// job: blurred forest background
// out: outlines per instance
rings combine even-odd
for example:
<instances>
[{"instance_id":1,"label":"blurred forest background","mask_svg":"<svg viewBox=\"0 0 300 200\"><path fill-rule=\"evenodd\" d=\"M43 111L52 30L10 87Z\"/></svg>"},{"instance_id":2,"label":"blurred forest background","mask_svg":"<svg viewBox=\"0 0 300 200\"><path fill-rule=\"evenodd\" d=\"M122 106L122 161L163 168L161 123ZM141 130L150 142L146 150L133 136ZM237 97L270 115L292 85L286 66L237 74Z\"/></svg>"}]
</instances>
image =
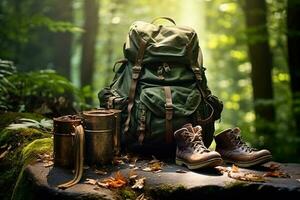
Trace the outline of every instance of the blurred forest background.
<instances>
[{"instance_id":1,"label":"blurred forest background","mask_svg":"<svg viewBox=\"0 0 300 200\"><path fill-rule=\"evenodd\" d=\"M98 106L97 93L100 89L109 84L114 75L112 68L115 61L123 57L122 49L130 24L137 20L149 21L158 16L167 16L172 18L180 25L191 26L197 31L204 56L204 63L210 87L214 94L224 102L224 109L221 123L217 124L218 131L229 127L240 126L243 136L252 146L269 148L277 161L300 162L300 55L300 26L299 21L300 1L296 0L84 0L0 0L0 106L1 112L35 112L44 114L50 117L78 111Z\"/></svg>"}]
</instances>

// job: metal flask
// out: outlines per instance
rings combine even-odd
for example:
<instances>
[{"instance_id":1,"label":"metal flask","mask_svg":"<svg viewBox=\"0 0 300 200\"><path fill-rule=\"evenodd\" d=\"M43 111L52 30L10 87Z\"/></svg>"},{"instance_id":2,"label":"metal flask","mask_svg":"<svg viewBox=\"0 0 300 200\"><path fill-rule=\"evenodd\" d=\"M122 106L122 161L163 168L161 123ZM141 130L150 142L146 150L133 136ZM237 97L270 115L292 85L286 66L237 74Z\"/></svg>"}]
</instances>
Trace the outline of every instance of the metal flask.
<instances>
[{"instance_id":1,"label":"metal flask","mask_svg":"<svg viewBox=\"0 0 300 200\"><path fill-rule=\"evenodd\" d=\"M110 164L113 159L114 152L119 151L119 149L117 150L119 142L118 137L120 136L115 136L119 129L116 125L117 119L119 120L119 113L121 113L116 111L118 110L108 109L109 110L103 109L96 109L98 110L84 111L83 112L84 126L85 132L86 150L86 154L85 158L88 165L101 165Z\"/></svg>"},{"instance_id":2,"label":"metal flask","mask_svg":"<svg viewBox=\"0 0 300 200\"><path fill-rule=\"evenodd\" d=\"M82 123L82 119L75 115L65 115L67 116L63 116L56 118L53 119L54 123L53 122L54 130L53 128L54 138L54 165L56 166L70 168L74 166L75 158L75 150L74 137L75 127L81 125Z\"/></svg>"}]
</instances>

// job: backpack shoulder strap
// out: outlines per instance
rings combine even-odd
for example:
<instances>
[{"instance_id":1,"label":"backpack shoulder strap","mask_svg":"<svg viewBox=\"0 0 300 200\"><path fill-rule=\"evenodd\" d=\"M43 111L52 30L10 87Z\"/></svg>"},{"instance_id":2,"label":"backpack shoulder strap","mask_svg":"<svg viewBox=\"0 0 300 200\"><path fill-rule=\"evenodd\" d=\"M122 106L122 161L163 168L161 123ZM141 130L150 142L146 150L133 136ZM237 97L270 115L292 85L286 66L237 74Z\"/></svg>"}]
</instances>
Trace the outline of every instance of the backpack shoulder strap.
<instances>
[{"instance_id":1,"label":"backpack shoulder strap","mask_svg":"<svg viewBox=\"0 0 300 200\"><path fill-rule=\"evenodd\" d=\"M202 99L207 106L211 111L210 115L207 118L203 119L198 119L198 122L202 125L207 124L207 123L212 121L212 118L214 113L214 109L212 105L207 101L207 99L211 93L207 86L207 82L206 78L205 73L204 74L205 69L203 66L203 56L200 46L199 49L199 61L195 61L195 62L191 64L192 72L193 70L196 79L196 83L199 91L202 97Z\"/></svg>"},{"instance_id":2,"label":"backpack shoulder strap","mask_svg":"<svg viewBox=\"0 0 300 200\"><path fill-rule=\"evenodd\" d=\"M132 77L130 89L128 97L128 115L126 120L125 125L124 133L127 133L129 129L130 120L131 116L131 112L134 104L134 101L136 90L137 85L139 77L140 77L140 73L142 69L142 63L147 42L141 38L140 41L139 49L134 66L132 68Z\"/></svg>"}]
</instances>

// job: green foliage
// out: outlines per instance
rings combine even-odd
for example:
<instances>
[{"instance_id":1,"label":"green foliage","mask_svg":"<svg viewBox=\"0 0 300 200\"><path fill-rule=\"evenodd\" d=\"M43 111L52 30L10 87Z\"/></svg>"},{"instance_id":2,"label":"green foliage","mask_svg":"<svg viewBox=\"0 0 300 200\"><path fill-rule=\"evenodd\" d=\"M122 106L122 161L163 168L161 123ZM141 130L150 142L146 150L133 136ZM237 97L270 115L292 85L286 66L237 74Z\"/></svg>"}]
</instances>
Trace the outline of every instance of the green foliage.
<instances>
[{"instance_id":1,"label":"green foliage","mask_svg":"<svg viewBox=\"0 0 300 200\"><path fill-rule=\"evenodd\" d=\"M8 95L8 90L14 90L15 88L11 81L8 80L8 77L12 75L16 72L16 69L13 63L14 62L2 60L0 58L0 110L6 110L12 107L7 100L6 96Z\"/></svg>"},{"instance_id":2,"label":"green foliage","mask_svg":"<svg viewBox=\"0 0 300 200\"><path fill-rule=\"evenodd\" d=\"M36 120L29 119L23 118L22 118L18 120L18 123L13 123L8 126L7 129L12 129L29 128L36 128L44 130L49 131L52 129L53 125L53 120L42 119L40 122Z\"/></svg>"},{"instance_id":3,"label":"green foliage","mask_svg":"<svg viewBox=\"0 0 300 200\"><path fill-rule=\"evenodd\" d=\"M87 98L91 98L93 95L90 85L82 89L78 89L69 81L65 77L58 75L54 70L44 70L18 73L12 62L0 60L0 75L1 79L0 84L0 110L23 112L35 112L37 113L55 115L72 114L76 112L76 110L80 110L90 108L85 102Z\"/></svg>"},{"instance_id":4,"label":"green foliage","mask_svg":"<svg viewBox=\"0 0 300 200\"><path fill-rule=\"evenodd\" d=\"M35 112L45 114L52 114L56 115L62 113L73 113L75 112L73 103L75 99L80 99L76 95L78 93L76 88L65 78L57 74L51 70L40 70L42 71L23 73L17 73L9 77L9 81L14 84L14 89L8 91L7 97L8 101L12 107L11 111L24 111Z\"/></svg>"},{"instance_id":5,"label":"green foliage","mask_svg":"<svg viewBox=\"0 0 300 200\"><path fill-rule=\"evenodd\" d=\"M74 33L79 32L84 32L84 30L82 28L78 27L73 24L69 22L63 21L54 20L46 16L40 15L34 15L24 20L25 26L31 28L41 27L45 27L49 29L50 31L55 32L70 32Z\"/></svg>"},{"instance_id":6,"label":"green foliage","mask_svg":"<svg viewBox=\"0 0 300 200\"><path fill-rule=\"evenodd\" d=\"M37 40L38 35L39 37L39 32L47 33L52 32L82 32L83 30L71 22L58 20L55 20L55 15L51 15L50 11L54 12L53 7L57 2L52 0L46 0L41 3L37 2L33 0L24 0L20 1L16 0L2 0L0 3L0 22L1 26L0 33L0 57L17 61L17 58L23 58L23 52L19 51L24 48L27 43L32 43ZM36 52L41 55L44 52ZM39 44L35 44L36 47Z\"/></svg>"},{"instance_id":7,"label":"green foliage","mask_svg":"<svg viewBox=\"0 0 300 200\"><path fill-rule=\"evenodd\" d=\"M6 112L4 113L0 113L0 119L1 117L0 124L0 130L4 129L6 127L10 124L16 121L17 121L22 118L27 118L39 121L43 119L44 117L44 116L34 113L22 113L10 112Z\"/></svg>"}]
</instances>

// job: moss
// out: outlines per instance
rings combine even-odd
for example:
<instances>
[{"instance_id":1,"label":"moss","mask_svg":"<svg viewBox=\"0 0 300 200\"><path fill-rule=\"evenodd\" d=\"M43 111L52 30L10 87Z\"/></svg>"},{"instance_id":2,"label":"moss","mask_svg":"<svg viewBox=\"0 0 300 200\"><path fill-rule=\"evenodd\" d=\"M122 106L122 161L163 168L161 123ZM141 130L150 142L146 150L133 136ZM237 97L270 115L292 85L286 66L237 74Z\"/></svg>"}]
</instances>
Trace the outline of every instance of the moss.
<instances>
[{"instance_id":1,"label":"moss","mask_svg":"<svg viewBox=\"0 0 300 200\"><path fill-rule=\"evenodd\" d=\"M4 145L5 144L11 145L14 148L23 144L23 143L27 143L32 141L35 139L41 138L50 137L50 134L46 132L43 132L37 129L33 128L29 128L11 129L6 129L6 128L1 131L0 132L0 146Z\"/></svg>"},{"instance_id":2,"label":"moss","mask_svg":"<svg viewBox=\"0 0 300 200\"><path fill-rule=\"evenodd\" d=\"M186 189L185 187L181 185L176 185L165 184L152 188L147 189L147 193L154 199L177 199L177 197L180 197L185 193Z\"/></svg>"},{"instance_id":3,"label":"moss","mask_svg":"<svg viewBox=\"0 0 300 200\"><path fill-rule=\"evenodd\" d=\"M28 191L27 186L28 185L23 183L26 182L26 177L23 177L23 173L26 166L36 160L38 154L48 153L52 152L53 146L53 140L50 138L44 138L42 139L38 139L32 142L25 147L23 149L21 153L21 159L22 167L19 174L14 190L12 195L12 199L22 199L22 197L27 195Z\"/></svg>"},{"instance_id":4,"label":"moss","mask_svg":"<svg viewBox=\"0 0 300 200\"><path fill-rule=\"evenodd\" d=\"M133 190L129 187L125 187L127 188L123 188L118 191L118 193L122 198L123 199L128 199L133 200L137 198L137 195L134 190Z\"/></svg>"},{"instance_id":5,"label":"moss","mask_svg":"<svg viewBox=\"0 0 300 200\"><path fill-rule=\"evenodd\" d=\"M233 181L229 182L225 182L225 188L228 189L232 189L238 187L243 187L249 185L245 182L239 181Z\"/></svg>"},{"instance_id":6,"label":"moss","mask_svg":"<svg viewBox=\"0 0 300 200\"><path fill-rule=\"evenodd\" d=\"M38 154L47 153L48 153L52 152L53 146L53 140L50 138L45 138L41 139L38 139L27 145L22 151L22 163L25 165L29 164L31 162L36 159Z\"/></svg>"},{"instance_id":7,"label":"moss","mask_svg":"<svg viewBox=\"0 0 300 200\"><path fill-rule=\"evenodd\" d=\"M11 145L11 148L8 154L1 160L0 165L0 199L10 199L13 189L22 168L26 164L32 161L35 155L48 151L51 151L52 147L52 143L51 134L43 132L39 130L32 128L24 128L20 129L3 129L0 133L0 146L5 145L3 144ZM44 139L36 140L40 138Z\"/></svg>"},{"instance_id":8,"label":"moss","mask_svg":"<svg viewBox=\"0 0 300 200\"><path fill-rule=\"evenodd\" d=\"M5 113L0 113L0 130L4 128L13 122L21 118L27 118L40 121L41 119L45 118L45 117L39 114L33 113L25 113L11 112L7 112Z\"/></svg>"}]
</instances>

